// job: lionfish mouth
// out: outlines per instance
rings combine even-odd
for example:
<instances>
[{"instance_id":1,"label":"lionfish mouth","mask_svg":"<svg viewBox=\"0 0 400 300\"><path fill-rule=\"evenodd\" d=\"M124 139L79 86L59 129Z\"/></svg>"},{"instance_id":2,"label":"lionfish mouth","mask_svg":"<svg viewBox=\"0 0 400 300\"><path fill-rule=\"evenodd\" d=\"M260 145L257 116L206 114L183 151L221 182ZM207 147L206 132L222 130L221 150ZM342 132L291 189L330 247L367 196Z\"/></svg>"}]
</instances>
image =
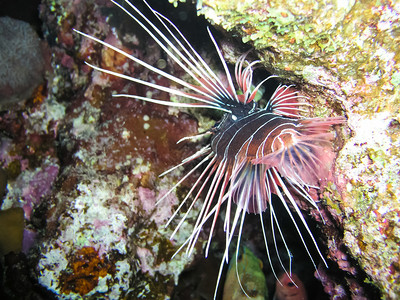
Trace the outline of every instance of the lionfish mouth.
<instances>
[{"instance_id":1,"label":"lionfish mouth","mask_svg":"<svg viewBox=\"0 0 400 300\"><path fill-rule=\"evenodd\" d=\"M207 29L225 72L226 80L221 80L211 69L174 24L143 1L155 17L158 24L154 24L137 8L127 0L123 1L129 6L129 10L117 2L110 0L143 28L177 65L189 75L198 85L189 83L149 64L104 41L74 29L79 34L111 49L153 72L181 86L183 89L175 89L149 82L87 63L92 69L195 101L191 103L177 103L135 95L117 94L112 97L126 97L168 106L216 109L226 114L218 124L200 136L210 136L210 143L177 165L160 175L164 175L179 167L193 161L200 161L182 177L158 202L159 203L178 186L197 170L202 169L201 173L166 225L167 227L187 202L192 201L188 209L178 223L171 237L177 233L201 195L205 194L202 206L192 233L178 251L185 247L188 255L192 253L203 226L208 220L212 220L211 228L205 252L208 255L212 237L222 204L227 203L224 225L226 236L225 249L221 263L214 298L216 295L224 264L229 258L229 247L238 227L238 241L236 245L236 253L238 253L246 213L254 213L259 215L266 250L273 274L279 280L272 263L268 245L269 237L276 244L275 235L268 237L264 227L263 212L269 208L272 227L275 225L290 257L290 252L282 232L271 200L272 194L278 196L294 226L313 265L317 269L316 263L295 220L297 215L323 263L327 264L297 204L293 193L306 199L314 208L319 209L307 190L311 187L316 187L319 180L326 176L332 161L332 156L329 147L334 135L330 132L332 125L345 123L344 117L318 118L302 118L299 113L305 111L302 107L308 105L293 87L282 85L277 88L265 108L260 108L254 98L260 87L273 76L266 78L257 85L253 85L253 67L258 61L248 63L244 54L237 60L233 79L220 49L209 28ZM275 251L283 270L290 278L290 268L285 267L278 251ZM236 203L236 210L232 210L232 203Z\"/></svg>"}]
</instances>

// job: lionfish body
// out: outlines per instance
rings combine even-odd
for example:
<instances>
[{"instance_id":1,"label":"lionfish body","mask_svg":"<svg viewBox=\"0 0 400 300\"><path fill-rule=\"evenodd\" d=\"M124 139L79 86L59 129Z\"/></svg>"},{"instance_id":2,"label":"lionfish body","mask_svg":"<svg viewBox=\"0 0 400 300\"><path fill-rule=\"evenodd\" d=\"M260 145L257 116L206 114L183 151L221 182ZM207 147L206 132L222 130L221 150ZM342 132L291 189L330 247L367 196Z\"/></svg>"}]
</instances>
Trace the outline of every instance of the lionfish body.
<instances>
[{"instance_id":1,"label":"lionfish body","mask_svg":"<svg viewBox=\"0 0 400 300\"><path fill-rule=\"evenodd\" d=\"M195 103L177 103L135 95L112 95L116 97L127 97L168 106L206 108L216 109L225 113L221 121L201 136L210 135L210 144L205 146L180 164L162 174L163 175L178 167L194 161L199 161L167 194L160 199L159 203L180 184L196 171L202 169L200 175L167 224L171 222L188 200L193 200L179 222L172 236L178 231L196 202L203 196L203 203L193 231L185 243L178 251L187 245L187 253L190 255L206 221L213 220L206 249L207 256L213 233L222 204L226 203L224 226L226 234L226 246L221 264L217 286L221 277L224 261L228 261L229 247L238 227L237 254L239 247L241 234L246 213L254 213L259 215L268 258L274 275L278 278L271 261L268 245L268 237L275 241L276 236L267 237L264 227L263 212L269 208L271 225L284 242L288 256L291 256L278 222L271 200L272 193L278 196L293 223L314 266L316 265L293 215L292 210L297 214L311 239L323 262L325 261L309 228L295 200L293 192L307 200L313 206L318 209L308 192L308 187L315 187L325 174L329 164L326 148L333 136L329 131L332 125L344 123L344 118L302 118L299 114L304 104L294 88L282 85L278 87L265 108L260 108L254 98L261 85L270 78L264 80L256 86L252 86L252 68L256 62L247 63L244 55L239 58L235 68L235 85L220 50L210 31L208 31L225 71L226 79L223 83L194 49L172 22L154 10L144 1L161 26L156 26L130 2L125 0L130 10L111 0L141 26L170 57L177 64L196 81L197 85L186 82L131 55L118 48L94 37L76 30L79 34L110 48L157 74L180 85L185 89L173 89L89 64L93 69L192 100ZM275 244L276 254L285 273L290 275L285 267ZM236 210L231 204L236 203Z\"/></svg>"}]
</instances>

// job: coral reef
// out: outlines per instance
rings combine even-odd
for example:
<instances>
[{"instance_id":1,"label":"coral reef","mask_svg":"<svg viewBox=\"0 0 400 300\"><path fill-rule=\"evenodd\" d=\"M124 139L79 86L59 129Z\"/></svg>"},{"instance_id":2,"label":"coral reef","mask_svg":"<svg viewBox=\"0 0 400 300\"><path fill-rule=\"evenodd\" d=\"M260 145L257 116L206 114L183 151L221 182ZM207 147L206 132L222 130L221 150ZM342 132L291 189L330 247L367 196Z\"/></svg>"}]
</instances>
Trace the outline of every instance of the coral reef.
<instances>
[{"instance_id":1,"label":"coral reef","mask_svg":"<svg viewBox=\"0 0 400 300\"><path fill-rule=\"evenodd\" d=\"M87 294L97 286L100 277L104 277L109 273L112 277L115 273L115 265L110 263L105 257L100 258L99 255L95 249L91 247L83 247L75 252L70 260L66 270L71 269L72 272L64 271L59 279L62 293L67 294L71 292L77 293L82 296Z\"/></svg>"},{"instance_id":2,"label":"coral reef","mask_svg":"<svg viewBox=\"0 0 400 300\"><path fill-rule=\"evenodd\" d=\"M342 136L342 146L336 165L336 181L328 183L322 197L332 218L323 228L329 239L329 255L346 274L356 274L357 280L345 274L346 284L339 283L332 274L321 278L327 292L334 297L345 297L344 289L349 289L348 296L372 297L356 283L362 281L356 262L365 270L369 277L364 279L378 286L384 298L395 299L400 296L399 273L399 224L400 184L399 177L400 165L398 149L400 144L399 136L399 54L398 45L400 37L397 31L400 19L400 5L393 1L363 3L356 1L341 2L279 1L240 1L204 0L201 12L213 23L253 46L263 65L272 73L286 78L299 85L314 107L310 113L320 116L330 115L332 111L346 111L350 131ZM234 62L236 55L231 51L226 51ZM347 259L349 253L355 261Z\"/></svg>"},{"instance_id":3,"label":"coral reef","mask_svg":"<svg viewBox=\"0 0 400 300\"><path fill-rule=\"evenodd\" d=\"M143 105L140 101L111 98L111 92L126 90L136 93L155 93L152 89L144 90L128 82L91 70L84 64L85 60L97 61L100 65L117 70L125 68L145 80L160 80L134 64L130 64L108 49L102 49L72 33L72 27L90 32L100 30L99 34L129 51L154 62L162 60L162 52L155 46L150 55L145 53L153 42L144 38L142 33L131 30L126 34L117 34L106 20L111 15L109 22L114 22L124 30L119 19L121 13L109 1L43 1L41 15L45 25L44 35L51 46L53 73L48 74L46 87L22 111L9 111L3 115L4 129L10 132L11 138L4 138L2 144L2 166L11 176L2 208L23 207L27 224L24 235L29 266L36 270L37 277L28 280L44 288L56 298L73 299L84 297L100 297L137 299L144 298L163 299L170 296L185 266L189 265L195 256L187 257L184 251L171 258L193 229L193 221L182 227L181 231L170 241L176 220L167 228L163 227L178 204L183 190L172 193L159 205L155 205L158 198L167 192L181 175L182 170L178 169L167 177L158 179L158 175L194 151L190 144L176 145L178 139L198 132L197 120L188 114L155 105ZM188 220L194 220L199 208L195 207ZM194 252L201 254L201 242ZM190 187L190 179L181 189ZM14 127L19 121L23 121L19 128ZM158 95L168 100L168 94ZM8 291L14 296L20 291Z\"/></svg>"},{"instance_id":4,"label":"coral reef","mask_svg":"<svg viewBox=\"0 0 400 300\"><path fill-rule=\"evenodd\" d=\"M171 258L192 230L199 207L195 207L181 231L172 240L168 239L180 217L167 228L163 227L195 180L196 174L156 206L157 199L168 191L182 176L184 170L177 168L166 177L157 176L194 152L197 146L188 142L175 144L180 138L197 133L212 126L219 117L212 113L168 108L131 99L112 98L112 94L121 92L170 100L169 94L91 70L83 61L111 69L128 72L134 77L164 85L171 84L142 67L74 33L74 28L103 39L179 77L187 78L174 62L170 61L148 36L108 0L43 0L40 9L44 39L51 54L51 63L46 71L45 83L26 81L39 89L17 96L27 104L0 112L0 148L1 182L5 195L1 203L2 214L10 210L24 212L24 222L18 221L18 245L3 258L0 294L1 298L70 299L92 298L157 299L212 298L223 241L223 226L218 226L210 256L204 262L202 247L205 237L201 235L193 256L187 257L184 251ZM303 262L308 259L294 251L294 266L309 292L316 276L322 284L321 289L332 298L376 298L397 299L400 293L399 276L399 169L399 93L400 73L398 43L399 5L388 1L378 4L353 1L345 3L334 1L324 4L313 1L250 1L203 0L198 2L198 8L223 34L216 34L225 57L233 62L249 47L255 48L249 55L258 56L266 70L295 85L313 104L307 115L320 117L347 114L349 127L339 131L336 148L339 152L334 176L324 182L325 188L313 194L320 202L321 212L307 207L305 214L312 215L322 238L318 242L329 260L329 270L318 265L318 271ZM243 242L254 246L255 255L262 260L270 297L274 294L275 279L268 269L259 229L259 221L248 216ZM195 7L189 3L171 0L149 2L175 22L195 21ZM185 26L199 51L210 65L218 71L206 31L204 41L198 31L201 26ZM38 59L30 67L38 74L43 74L42 60ZM26 91L21 86L15 93ZM19 71L14 74L20 76L26 73Z\"/></svg>"},{"instance_id":5,"label":"coral reef","mask_svg":"<svg viewBox=\"0 0 400 300\"><path fill-rule=\"evenodd\" d=\"M46 162L44 164L34 170L23 170L13 183L8 186L8 192L1 209L6 209L17 206L23 208L25 217L29 221L33 210L40 202L41 198L48 195L53 184L57 177L59 169L58 163ZM17 203L13 199L20 199Z\"/></svg>"}]
</instances>

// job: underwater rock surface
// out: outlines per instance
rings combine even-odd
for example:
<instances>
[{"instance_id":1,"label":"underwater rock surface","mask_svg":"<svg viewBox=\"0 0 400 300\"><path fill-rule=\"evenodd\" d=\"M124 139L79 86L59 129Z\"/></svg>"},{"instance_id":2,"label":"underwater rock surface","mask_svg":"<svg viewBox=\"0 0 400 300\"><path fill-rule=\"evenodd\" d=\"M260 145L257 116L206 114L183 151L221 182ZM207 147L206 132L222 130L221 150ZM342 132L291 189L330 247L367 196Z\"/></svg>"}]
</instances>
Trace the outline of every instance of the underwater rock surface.
<instances>
[{"instance_id":1,"label":"underwater rock surface","mask_svg":"<svg viewBox=\"0 0 400 300\"><path fill-rule=\"evenodd\" d=\"M118 19L122 14L111 2L101 1L42 1L40 12L43 23L43 34L51 53L51 66L46 75L46 83L39 97L28 98L25 106L1 112L1 165L8 177L6 193L1 208L5 213L9 208L23 208L25 227L19 226L17 241L21 244L20 232L24 229L22 246L0 248L15 250L6 258L1 291L7 298L33 296L43 299L75 299L97 297L136 299L162 299L170 297L182 271L196 257L196 253L202 254L200 242L190 258L183 251L172 260L171 257L192 231L194 222L186 224L173 240L169 239L176 222L165 228L165 224L178 204L181 192L172 193L157 207L156 200L168 191L182 174L180 169L161 179L159 174L178 163L192 152L196 146L175 144L180 138L198 133L198 121L187 113L152 104L145 105L137 100L112 99L111 91L129 91L134 94L146 94L154 91L93 71L84 64L85 60L118 70L129 68L132 74L145 80L162 81L140 67L128 63L110 50L102 49L73 33L72 28L99 35L151 63L163 62L162 52L141 32L135 33L136 27L121 36L130 41L120 41L106 19L109 14L119 30L125 30ZM21 277L17 284L3 278ZM188 220L195 218L198 211L196 206ZM165 93L158 96L167 100L169 96ZM27 285L26 289L17 288L19 284ZM16 253L22 247L24 253Z\"/></svg>"},{"instance_id":2,"label":"underwater rock surface","mask_svg":"<svg viewBox=\"0 0 400 300\"><path fill-rule=\"evenodd\" d=\"M159 174L175 164L191 152L188 146L175 144L180 138L197 133L197 121L187 114L178 112L170 113L167 108L128 99L112 99L110 91L127 91L133 94L145 95L154 91L111 76L94 71L85 65L84 60L114 70L128 70L134 77L157 82L162 80L109 49L101 49L94 43L74 33L73 28L98 36L153 64L162 59L162 53L152 42L109 1L60 1L56 4L46 0L42 5L42 14L49 32L48 38L56 38L54 63L57 67L56 72L57 84L52 91L67 105L66 115L59 133L63 170L59 178L59 187L52 196L47 217L47 235L42 243L37 267L39 274L39 283L52 291L60 298L99 297L139 299L160 299L170 296L181 272L195 256L187 257L183 251L172 260L171 257L191 232L193 225L188 224L173 240L168 240L176 223L167 228L163 228L178 203L178 197L174 192L156 207L156 200L171 188L180 174L181 169L165 178L158 178ZM168 99L168 94L164 93L158 97ZM110 24L117 27L115 32ZM124 25L120 18L129 25Z\"/></svg>"},{"instance_id":3,"label":"underwater rock surface","mask_svg":"<svg viewBox=\"0 0 400 300\"><path fill-rule=\"evenodd\" d=\"M330 255L339 268L350 274L355 272L346 252L365 270L373 284L378 286L384 299L397 299L400 295L400 270L399 266L400 230L400 109L400 52L398 47L400 40L400 4L396 1L371 2L349 1L250 1L203 0L202 14L214 24L231 33L233 37L250 44L267 70L298 84L314 106L313 113L318 116L324 116L332 110L344 110L348 120L348 132L343 133L340 150L336 165L336 181L329 183L323 194L324 204L328 206L340 234L333 236L328 223L325 230L329 240ZM341 290L326 281L324 285L328 293L339 296ZM353 279L346 275L347 285L353 296L357 296L357 289Z\"/></svg>"},{"instance_id":4,"label":"underwater rock surface","mask_svg":"<svg viewBox=\"0 0 400 300\"><path fill-rule=\"evenodd\" d=\"M2 106L24 100L29 97L44 79L45 62L43 50L38 35L30 25L26 22L5 16L0 18L0 105Z\"/></svg>"},{"instance_id":5,"label":"underwater rock surface","mask_svg":"<svg viewBox=\"0 0 400 300\"><path fill-rule=\"evenodd\" d=\"M103 39L146 61L178 76L185 76L144 33L108 0L43 0L40 9L44 39L50 49L51 65L46 71L46 82L36 95L28 95L25 106L0 112L0 163L7 176L7 188L0 210L17 209L25 213L21 253L10 253L5 255L1 293L16 298L30 296L39 299L123 298L128 299L188 299L187 295L209 300L214 293L216 259L209 257L204 264L202 247L205 236L200 236L195 255L187 258L184 252L170 259L193 229L197 206L174 241L168 240L176 222L164 229L164 225L193 182L193 177L156 207L156 200L181 178L184 170L179 169L160 179L158 175L192 153L198 145L175 143L182 137L198 133L214 124L215 115L167 108L158 105L111 97L113 90L170 100L170 95L94 71L84 64L85 60L102 67L120 71L129 71L133 76L161 84L170 84L117 54L75 34L73 28ZM373 285L378 286L384 299L397 299L400 294L400 271L399 252L400 234L399 85L400 81L399 50L399 5L388 1L379 6L353 1L338 6L341 1L324 4L313 1L251 1L203 0L201 13L223 32L219 42L226 58L233 64L244 51L242 41L255 49L250 55L257 55L267 70L282 77L284 83L294 83L314 106L309 112L309 116L347 115L349 127L339 131L336 149L340 150L334 175L318 195L326 209L321 211L325 225L316 211L308 209L327 238L329 269L320 269L318 277L326 293L336 299L378 297ZM200 48L201 53L213 66L212 48ZM175 9L166 1L161 7L175 15ZM259 224L249 222L249 232L258 228ZM258 238L248 237L253 244L263 244ZM22 222L18 222L18 244ZM222 227L215 235L224 237ZM268 281L268 290L276 284ZM182 13L182 3L175 2Z\"/></svg>"}]
</instances>

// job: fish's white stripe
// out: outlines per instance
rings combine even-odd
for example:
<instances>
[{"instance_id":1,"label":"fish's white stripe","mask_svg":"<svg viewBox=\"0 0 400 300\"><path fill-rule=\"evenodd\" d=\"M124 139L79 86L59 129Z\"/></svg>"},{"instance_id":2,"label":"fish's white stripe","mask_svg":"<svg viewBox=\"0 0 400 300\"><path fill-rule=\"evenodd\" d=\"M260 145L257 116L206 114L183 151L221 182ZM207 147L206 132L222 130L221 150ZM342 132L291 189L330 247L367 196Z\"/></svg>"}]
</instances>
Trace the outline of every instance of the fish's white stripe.
<instances>
[{"instance_id":1,"label":"fish's white stripe","mask_svg":"<svg viewBox=\"0 0 400 300\"><path fill-rule=\"evenodd\" d=\"M214 216L212 224L210 230L210 232L205 251L205 257L207 257L209 252L209 248L211 244L211 241L214 229L217 221L218 213L223 201L223 197L221 195L223 193L227 183L226 180L227 177L225 173L227 164L226 160L219 164L215 177L218 177L217 182L216 180L215 188L213 188L213 192L209 199L210 199L210 204L212 202L222 179L224 179L222 185L220 189L220 195L218 198L218 202L217 200L216 207L218 208L214 214Z\"/></svg>"},{"instance_id":2,"label":"fish's white stripe","mask_svg":"<svg viewBox=\"0 0 400 300\"><path fill-rule=\"evenodd\" d=\"M261 114L260 116L256 118L251 120L238 129L232 137L226 147L224 153L224 157L227 157L230 146L232 143L237 134L239 134L242 130L245 131L247 126L252 126L251 122L255 122L259 119L265 116L267 114ZM264 123L262 126L266 126L269 123L278 118L280 118L281 117L277 116L273 118ZM240 152L240 151L247 141L247 139L242 145L241 147L235 156L236 159L237 157L237 156ZM255 133L254 133L250 135L251 139L254 137ZM256 131L260 130L260 128Z\"/></svg>"},{"instance_id":3,"label":"fish's white stripe","mask_svg":"<svg viewBox=\"0 0 400 300\"><path fill-rule=\"evenodd\" d=\"M204 155L209 152L210 152L211 148L210 146L205 146L207 147L204 147L192 155L186 158L179 164L165 171L161 174L158 176L161 177L167 174L181 166L195 159Z\"/></svg>"},{"instance_id":4,"label":"fish's white stripe","mask_svg":"<svg viewBox=\"0 0 400 300\"><path fill-rule=\"evenodd\" d=\"M328 266L317 244L315 239L308 226L299 208L291 194L288 190L286 186L280 177L276 169L274 167L270 169L274 172L274 174L278 180L285 194L289 200L298 215L311 239L319 255L327 268ZM315 269L318 272L315 262L305 242L300 230L287 204L276 183L273 181L277 192L279 197L282 199L282 203L287 211L295 227L307 253L311 260Z\"/></svg>"},{"instance_id":5,"label":"fish's white stripe","mask_svg":"<svg viewBox=\"0 0 400 300\"><path fill-rule=\"evenodd\" d=\"M235 158L237 158L237 156L241 151L243 147L246 143L248 144L246 152L245 153L247 157L248 149L255 135L271 122L277 119L282 119L282 117L281 116L277 116L273 118L266 121L263 125L258 128L250 135L248 139L244 141L243 146L239 149L237 154L236 154ZM258 152L258 150L257 149L256 156ZM246 125L248 124L250 123L246 123ZM264 116L263 114L261 117ZM255 118L254 122L256 120ZM271 134L271 131L270 132Z\"/></svg>"},{"instance_id":6,"label":"fish's white stripe","mask_svg":"<svg viewBox=\"0 0 400 300\"><path fill-rule=\"evenodd\" d=\"M152 66L141 60L110 44L103 41L92 36L75 29L72 29L77 33L99 43L109 48L133 61L154 72L179 84L211 99L211 101L209 101L199 98L198 101L204 102L217 107L221 106L215 103L214 99L211 95L204 92L192 85L187 83L187 82L176 77L159 69ZM99 71L125 79L147 85L151 83L141 80L119 73L104 69L93 65L89 63L85 62L89 66Z\"/></svg>"},{"instance_id":7,"label":"fish's white stripe","mask_svg":"<svg viewBox=\"0 0 400 300\"><path fill-rule=\"evenodd\" d=\"M231 75L228 68L227 64L223 56L221 51L218 46L218 45L209 28L208 26L207 29L207 30L212 41L220 58L220 60L224 68L226 76L227 76L228 82L229 85L233 94L235 100L239 103L239 101L236 93L235 90Z\"/></svg>"},{"instance_id":8,"label":"fish's white stripe","mask_svg":"<svg viewBox=\"0 0 400 300\"><path fill-rule=\"evenodd\" d=\"M280 252L278 248L278 245L276 241L275 228L274 224L276 224L279 234L283 242L288 257L291 259L292 255L288 246L286 240L282 231L278 220L273 206L271 201L270 209L271 227L271 229L273 237L275 252L282 269L285 273L296 286L297 286L291 278L291 261L290 259L289 266L289 272L286 268L282 260ZM278 282L282 285L282 284L279 279L280 278L277 278ZM270 175L271 174L269 169L268 171Z\"/></svg>"},{"instance_id":9,"label":"fish's white stripe","mask_svg":"<svg viewBox=\"0 0 400 300\"><path fill-rule=\"evenodd\" d=\"M292 122L286 122L288 123L284 123L280 124L273 128L264 139L263 141L258 148L256 154L256 158L259 158L258 153L261 152L261 157L263 157L265 156L264 149L266 143L271 134L276 131L280 129L280 127L287 126L297 127L295 126L297 125ZM273 145L276 138L275 138L271 144L271 150L270 148L271 153L275 152L273 148ZM279 136L280 135L276 136L279 137Z\"/></svg>"},{"instance_id":10,"label":"fish's white stripe","mask_svg":"<svg viewBox=\"0 0 400 300\"><path fill-rule=\"evenodd\" d=\"M192 193L197 187L208 170L215 162L215 156L209 163L206 168L201 174L187 194L176 210L170 218L164 227L168 227L171 222L186 202L189 198ZM192 201L192 202L188 209L180 221L171 235L170 239L172 239L178 231L179 229L186 219L188 215L192 209L198 198L198 196L196 196ZM212 157L212 153L206 157L199 163L196 166L196 168L200 167L201 165L207 161Z\"/></svg>"},{"instance_id":11,"label":"fish's white stripe","mask_svg":"<svg viewBox=\"0 0 400 300\"><path fill-rule=\"evenodd\" d=\"M206 178L201 186L198 191L185 215L183 216L173 232L170 238L172 239L178 231L181 226L182 225L193 208L195 203L196 203L200 196L209 179L210 179L210 175L214 174L211 172ZM200 182L203 177L212 166L214 165L215 161L215 157L213 157L213 158L209 163L206 168L206 169L201 175L197 181L196 180L195 187ZM187 251L186 251L188 256L190 255L189 252L190 242L191 244L194 238L194 233L196 229L194 226L194 228L191 235L186 240L183 245L189 244ZM177 251L175 255L183 248L184 247L180 247ZM197 239L192 243L195 244L197 240ZM199 229L200 230L202 229L202 225ZM202 224L204 224L205 220Z\"/></svg>"},{"instance_id":12,"label":"fish's white stripe","mask_svg":"<svg viewBox=\"0 0 400 300\"><path fill-rule=\"evenodd\" d=\"M189 57L190 60L197 66L198 70L202 72L209 80L208 82L216 88L219 92L221 97L230 97L225 87L221 81L215 73L211 69L205 61L191 45L177 27L167 18L161 14L154 10L146 3L150 9L154 12L161 22L171 35L174 39L181 47ZM172 32L165 24L160 18L162 18L168 22L176 31L179 35L196 57L195 59L188 50L184 46L181 42ZM225 104L221 101L215 100L221 104ZM200 60L201 64L198 62Z\"/></svg>"},{"instance_id":13,"label":"fish's white stripe","mask_svg":"<svg viewBox=\"0 0 400 300\"><path fill-rule=\"evenodd\" d=\"M157 200L156 205L159 205L162 200L163 200L178 186L185 180L202 164L204 160L198 164L182 177L168 192L159 199Z\"/></svg>"},{"instance_id":14,"label":"fish's white stripe","mask_svg":"<svg viewBox=\"0 0 400 300\"><path fill-rule=\"evenodd\" d=\"M207 216L213 201L214 196L217 191L217 188L221 179L224 174L222 170L225 164L223 163L219 163L213 171L212 169L212 173L215 174L212 179L210 186L208 189L204 202L203 206L198 216L196 223L194 227L196 228L201 221ZM211 241L211 239L209 239L206 248L205 255L207 258L209 246ZM201 232L199 230L195 237L194 241L197 241L198 236ZM193 249L196 243L192 243L191 248ZM212 236L212 232L210 232L210 237ZM192 251L191 249L190 252Z\"/></svg>"},{"instance_id":15,"label":"fish's white stripe","mask_svg":"<svg viewBox=\"0 0 400 300\"><path fill-rule=\"evenodd\" d=\"M130 12L120 4L113 0L110 0L127 14L141 26L151 37L168 55L170 57L186 72L204 88L210 92L209 98L212 94L213 96L212 98L216 99L216 94L206 86L202 83L198 76L195 75L192 71L193 71L199 75L197 70L195 66L180 52L162 32L151 22L132 4L126 0L125 1L131 8L135 10L137 14L141 16L154 30L168 45L179 57L180 59L173 53L169 49L160 39L156 37L154 33L144 24ZM189 68L179 60L182 59L189 67Z\"/></svg>"},{"instance_id":16,"label":"fish's white stripe","mask_svg":"<svg viewBox=\"0 0 400 300\"><path fill-rule=\"evenodd\" d=\"M136 99L161 105L173 107L188 108L207 108L222 111L230 114L230 110L224 108L212 106L210 105L197 104L183 103L168 101L160 100L147 97L137 96L138 95L122 94L116 94L111 96L116 97L123 97ZM173 93L175 92L171 92L169 93ZM191 97L189 98L193 98L195 97Z\"/></svg>"},{"instance_id":17,"label":"fish's white stripe","mask_svg":"<svg viewBox=\"0 0 400 300\"><path fill-rule=\"evenodd\" d=\"M278 118L282 118L282 117L269 112L263 111L259 111L247 115L239 120L235 122L233 122L223 131L217 134L214 138L214 140L218 140L216 144L215 148L218 148L219 144L225 133L229 131L234 126L238 123L236 122L241 122L244 120L250 119L254 117L254 115L258 114L260 116L255 119L250 121L251 122L258 120L258 119L267 115L275 116ZM247 122L246 125L250 123L248 122Z\"/></svg>"}]
</instances>

